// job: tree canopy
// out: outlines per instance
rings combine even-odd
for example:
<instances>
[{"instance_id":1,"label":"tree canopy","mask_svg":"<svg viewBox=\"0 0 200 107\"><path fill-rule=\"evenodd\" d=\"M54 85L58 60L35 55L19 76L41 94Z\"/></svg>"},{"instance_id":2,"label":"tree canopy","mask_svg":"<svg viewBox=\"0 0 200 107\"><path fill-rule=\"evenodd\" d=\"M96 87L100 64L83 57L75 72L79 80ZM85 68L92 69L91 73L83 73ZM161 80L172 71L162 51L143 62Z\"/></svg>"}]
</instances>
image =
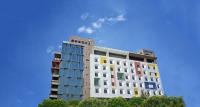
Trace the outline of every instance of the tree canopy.
<instances>
[{"instance_id":1,"label":"tree canopy","mask_svg":"<svg viewBox=\"0 0 200 107\"><path fill-rule=\"evenodd\" d=\"M185 104L182 97L176 97L158 96L154 96L152 97L147 98L141 97L134 97L130 99L125 99L121 97L117 97L108 99L106 99L90 98L82 100L83 101L74 100L70 100L66 101L59 99L53 100L49 99L45 99L43 102L38 105L38 107L185 107Z\"/></svg>"}]
</instances>

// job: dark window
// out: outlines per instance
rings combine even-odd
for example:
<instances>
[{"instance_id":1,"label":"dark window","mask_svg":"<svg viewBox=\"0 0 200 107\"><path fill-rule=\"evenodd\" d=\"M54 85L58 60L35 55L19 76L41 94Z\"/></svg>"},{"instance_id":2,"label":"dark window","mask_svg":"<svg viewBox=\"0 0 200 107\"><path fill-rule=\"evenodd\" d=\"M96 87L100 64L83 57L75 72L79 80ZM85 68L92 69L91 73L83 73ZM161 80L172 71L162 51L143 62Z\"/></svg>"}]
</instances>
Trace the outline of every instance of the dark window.
<instances>
[{"instance_id":1,"label":"dark window","mask_svg":"<svg viewBox=\"0 0 200 107\"><path fill-rule=\"evenodd\" d=\"M99 93L99 89L95 89L95 92L98 93Z\"/></svg>"},{"instance_id":2,"label":"dark window","mask_svg":"<svg viewBox=\"0 0 200 107\"><path fill-rule=\"evenodd\" d=\"M110 60L110 64L113 64L113 62L114 61Z\"/></svg>"},{"instance_id":3,"label":"dark window","mask_svg":"<svg viewBox=\"0 0 200 107\"><path fill-rule=\"evenodd\" d=\"M121 88L120 90L120 94L123 94L123 90Z\"/></svg>"},{"instance_id":4,"label":"dark window","mask_svg":"<svg viewBox=\"0 0 200 107\"><path fill-rule=\"evenodd\" d=\"M117 63L118 66L120 64L118 60Z\"/></svg>"},{"instance_id":5,"label":"dark window","mask_svg":"<svg viewBox=\"0 0 200 107\"><path fill-rule=\"evenodd\" d=\"M115 90L113 88L112 93L115 94Z\"/></svg>"},{"instance_id":6,"label":"dark window","mask_svg":"<svg viewBox=\"0 0 200 107\"><path fill-rule=\"evenodd\" d=\"M98 65L95 65L95 69L98 69Z\"/></svg>"},{"instance_id":7,"label":"dark window","mask_svg":"<svg viewBox=\"0 0 200 107\"><path fill-rule=\"evenodd\" d=\"M126 83L126 86L129 87L129 83Z\"/></svg>"},{"instance_id":8,"label":"dark window","mask_svg":"<svg viewBox=\"0 0 200 107\"><path fill-rule=\"evenodd\" d=\"M115 85L113 81L112 84L113 87Z\"/></svg>"},{"instance_id":9,"label":"dark window","mask_svg":"<svg viewBox=\"0 0 200 107\"><path fill-rule=\"evenodd\" d=\"M103 66L103 70L106 70L106 66Z\"/></svg>"},{"instance_id":10,"label":"dark window","mask_svg":"<svg viewBox=\"0 0 200 107\"><path fill-rule=\"evenodd\" d=\"M104 81L104 85L107 85L107 81Z\"/></svg>"},{"instance_id":11,"label":"dark window","mask_svg":"<svg viewBox=\"0 0 200 107\"><path fill-rule=\"evenodd\" d=\"M127 68L125 68L124 71L127 72Z\"/></svg>"},{"instance_id":12,"label":"dark window","mask_svg":"<svg viewBox=\"0 0 200 107\"><path fill-rule=\"evenodd\" d=\"M122 86L122 82L119 82L119 86Z\"/></svg>"},{"instance_id":13,"label":"dark window","mask_svg":"<svg viewBox=\"0 0 200 107\"><path fill-rule=\"evenodd\" d=\"M106 88L105 90L104 88L104 93L108 93Z\"/></svg>"},{"instance_id":14,"label":"dark window","mask_svg":"<svg viewBox=\"0 0 200 107\"><path fill-rule=\"evenodd\" d=\"M103 77L106 77L106 73L105 74L104 72Z\"/></svg>"}]
</instances>

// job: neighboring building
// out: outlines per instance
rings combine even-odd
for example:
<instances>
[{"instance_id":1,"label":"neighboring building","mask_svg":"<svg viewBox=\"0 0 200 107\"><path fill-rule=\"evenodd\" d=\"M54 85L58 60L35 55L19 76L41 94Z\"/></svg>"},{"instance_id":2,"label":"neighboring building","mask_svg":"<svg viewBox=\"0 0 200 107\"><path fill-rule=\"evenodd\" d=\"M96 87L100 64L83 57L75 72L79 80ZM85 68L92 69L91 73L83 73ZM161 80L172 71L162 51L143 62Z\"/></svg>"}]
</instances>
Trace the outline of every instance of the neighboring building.
<instances>
[{"instance_id":1,"label":"neighboring building","mask_svg":"<svg viewBox=\"0 0 200 107\"><path fill-rule=\"evenodd\" d=\"M159 74L158 67L156 62L157 58L152 50L143 49L137 53L109 48L94 46L94 40L90 39L86 39L75 36L70 38L69 42L64 41L62 45L61 58L58 87L57 93L51 94L50 99L52 95L57 94L57 98L66 99L64 100L71 99L82 99L90 97L101 98L109 98L121 96L121 97L126 98L137 97L143 95L153 96L156 95L164 95L161 80Z\"/></svg>"},{"instance_id":2,"label":"neighboring building","mask_svg":"<svg viewBox=\"0 0 200 107\"><path fill-rule=\"evenodd\" d=\"M51 86L50 95L49 97L52 99L57 99L58 98L57 93L58 95L58 87L59 81L58 83L59 77L59 72L60 66L59 68L60 63L61 53L55 53L54 56L54 58L52 62L52 66L51 70L52 74Z\"/></svg>"}]
</instances>

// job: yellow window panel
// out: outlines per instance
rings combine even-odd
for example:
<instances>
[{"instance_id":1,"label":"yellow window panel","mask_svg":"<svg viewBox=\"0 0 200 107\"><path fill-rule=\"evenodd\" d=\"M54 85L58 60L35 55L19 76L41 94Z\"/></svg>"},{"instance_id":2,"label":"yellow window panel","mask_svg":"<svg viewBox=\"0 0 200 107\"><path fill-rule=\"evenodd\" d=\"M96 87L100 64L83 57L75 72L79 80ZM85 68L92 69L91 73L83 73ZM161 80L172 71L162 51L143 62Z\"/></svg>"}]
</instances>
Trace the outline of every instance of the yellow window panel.
<instances>
[{"instance_id":1,"label":"yellow window panel","mask_svg":"<svg viewBox=\"0 0 200 107\"><path fill-rule=\"evenodd\" d=\"M107 57L103 56L101 56L100 59L100 64L106 64L107 62Z\"/></svg>"},{"instance_id":2,"label":"yellow window panel","mask_svg":"<svg viewBox=\"0 0 200 107\"><path fill-rule=\"evenodd\" d=\"M155 77L158 78L160 77L159 73L155 73Z\"/></svg>"}]
</instances>

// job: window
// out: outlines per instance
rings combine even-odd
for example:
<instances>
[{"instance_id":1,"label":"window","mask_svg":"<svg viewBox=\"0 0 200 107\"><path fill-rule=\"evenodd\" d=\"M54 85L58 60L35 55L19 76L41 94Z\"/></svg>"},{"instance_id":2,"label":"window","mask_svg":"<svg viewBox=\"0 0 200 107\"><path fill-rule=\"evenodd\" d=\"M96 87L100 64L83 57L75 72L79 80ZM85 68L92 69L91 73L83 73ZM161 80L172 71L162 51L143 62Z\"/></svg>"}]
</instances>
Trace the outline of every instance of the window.
<instances>
[{"instance_id":1,"label":"window","mask_svg":"<svg viewBox=\"0 0 200 107\"><path fill-rule=\"evenodd\" d=\"M142 88L142 83L140 83L140 87Z\"/></svg>"},{"instance_id":2,"label":"window","mask_svg":"<svg viewBox=\"0 0 200 107\"><path fill-rule=\"evenodd\" d=\"M110 67L110 71L113 71L113 67Z\"/></svg>"},{"instance_id":3,"label":"window","mask_svg":"<svg viewBox=\"0 0 200 107\"><path fill-rule=\"evenodd\" d=\"M106 70L106 66L104 64L103 69L104 70Z\"/></svg>"},{"instance_id":4,"label":"window","mask_svg":"<svg viewBox=\"0 0 200 107\"><path fill-rule=\"evenodd\" d=\"M98 73L96 71L95 76L96 77L98 77Z\"/></svg>"},{"instance_id":5,"label":"window","mask_svg":"<svg viewBox=\"0 0 200 107\"><path fill-rule=\"evenodd\" d=\"M141 80L141 77L137 78L140 80Z\"/></svg>"},{"instance_id":6,"label":"window","mask_svg":"<svg viewBox=\"0 0 200 107\"><path fill-rule=\"evenodd\" d=\"M103 63L107 63L107 61L105 60L103 60Z\"/></svg>"},{"instance_id":7,"label":"window","mask_svg":"<svg viewBox=\"0 0 200 107\"><path fill-rule=\"evenodd\" d=\"M95 93L99 93L99 89L97 87L95 90Z\"/></svg>"},{"instance_id":8,"label":"window","mask_svg":"<svg viewBox=\"0 0 200 107\"><path fill-rule=\"evenodd\" d=\"M98 69L98 65L95 65L95 69Z\"/></svg>"},{"instance_id":9,"label":"window","mask_svg":"<svg viewBox=\"0 0 200 107\"><path fill-rule=\"evenodd\" d=\"M150 76L152 75L151 71L150 74L149 72Z\"/></svg>"},{"instance_id":10,"label":"window","mask_svg":"<svg viewBox=\"0 0 200 107\"><path fill-rule=\"evenodd\" d=\"M117 73L118 80L125 80L124 73Z\"/></svg>"},{"instance_id":11,"label":"window","mask_svg":"<svg viewBox=\"0 0 200 107\"><path fill-rule=\"evenodd\" d=\"M135 83L132 84L134 85L132 86L137 87L137 84Z\"/></svg>"},{"instance_id":12,"label":"window","mask_svg":"<svg viewBox=\"0 0 200 107\"><path fill-rule=\"evenodd\" d=\"M124 72L127 72L127 68L126 69L125 67Z\"/></svg>"},{"instance_id":13,"label":"window","mask_svg":"<svg viewBox=\"0 0 200 107\"><path fill-rule=\"evenodd\" d=\"M131 73L134 73L134 69L131 69Z\"/></svg>"},{"instance_id":14,"label":"window","mask_svg":"<svg viewBox=\"0 0 200 107\"><path fill-rule=\"evenodd\" d=\"M157 87L160 88L160 85L158 83Z\"/></svg>"},{"instance_id":15,"label":"window","mask_svg":"<svg viewBox=\"0 0 200 107\"><path fill-rule=\"evenodd\" d=\"M110 60L110 64L113 64L112 60Z\"/></svg>"},{"instance_id":16,"label":"window","mask_svg":"<svg viewBox=\"0 0 200 107\"><path fill-rule=\"evenodd\" d=\"M98 62L98 60L99 59L95 58L95 62Z\"/></svg>"},{"instance_id":17,"label":"window","mask_svg":"<svg viewBox=\"0 0 200 107\"><path fill-rule=\"evenodd\" d=\"M127 94L131 94L130 90L127 90Z\"/></svg>"},{"instance_id":18,"label":"window","mask_svg":"<svg viewBox=\"0 0 200 107\"><path fill-rule=\"evenodd\" d=\"M157 73L155 73L155 76L157 76Z\"/></svg>"},{"instance_id":19,"label":"window","mask_svg":"<svg viewBox=\"0 0 200 107\"><path fill-rule=\"evenodd\" d=\"M114 78L114 75L111 75L111 78Z\"/></svg>"},{"instance_id":20,"label":"window","mask_svg":"<svg viewBox=\"0 0 200 107\"><path fill-rule=\"evenodd\" d=\"M120 68L118 68L118 71L120 71Z\"/></svg>"},{"instance_id":21,"label":"window","mask_svg":"<svg viewBox=\"0 0 200 107\"><path fill-rule=\"evenodd\" d=\"M144 65L142 65L142 68L144 68Z\"/></svg>"},{"instance_id":22,"label":"window","mask_svg":"<svg viewBox=\"0 0 200 107\"><path fill-rule=\"evenodd\" d=\"M128 88L130 86L128 82L127 81L126 85Z\"/></svg>"},{"instance_id":23,"label":"window","mask_svg":"<svg viewBox=\"0 0 200 107\"><path fill-rule=\"evenodd\" d=\"M123 89L120 89L120 94L123 94Z\"/></svg>"},{"instance_id":24,"label":"window","mask_svg":"<svg viewBox=\"0 0 200 107\"><path fill-rule=\"evenodd\" d=\"M160 81L158 80L160 79L156 78L156 82Z\"/></svg>"},{"instance_id":25,"label":"window","mask_svg":"<svg viewBox=\"0 0 200 107\"><path fill-rule=\"evenodd\" d=\"M124 62L124 66L126 66L126 62Z\"/></svg>"},{"instance_id":26,"label":"window","mask_svg":"<svg viewBox=\"0 0 200 107\"><path fill-rule=\"evenodd\" d=\"M108 93L108 89L106 87L104 90L104 93Z\"/></svg>"},{"instance_id":27,"label":"window","mask_svg":"<svg viewBox=\"0 0 200 107\"><path fill-rule=\"evenodd\" d=\"M104 85L108 85L106 79L104 82Z\"/></svg>"},{"instance_id":28,"label":"window","mask_svg":"<svg viewBox=\"0 0 200 107\"><path fill-rule=\"evenodd\" d=\"M156 95L156 92L154 91L153 90L153 94Z\"/></svg>"},{"instance_id":29,"label":"window","mask_svg":"<svg viewBox=\"0 0 200 107\"><path fill-rule=\"evenodd\" d=\"M112 94L115 94L115 89L112 89Z\"/></svg>"},{"instance_id":30,"label":"window","mask_svg":"<svg viewBox=\"0 0 200 107\"><path fill-rule=\"evenodd\" d=\"M135 76L133 74L132 76L132 80L135 80Z\"/></svg>"},{"instance_id":31,"label":"window","mask_svg":"<svg viewBox=\"0 0 200 107\"><path fill-rule=\"evenodd\" d=\"M131 68L133 65L131 62L130 64Z\"/></svg>"},{"instance_id":32,"label":"window","mask_svg":"<svg viewBox=\"0 0 200 107\"><path fill-rule=\"evenodd\" d=\"M145 77L145 81L148 81L147 77Z\"/></svg>"},{"instance_id":33,"label":"window","mask_svg":"<svg viewBox=\"0 0 200 107\"><path fill-rule=\"evenodd\" d=\"M100 86L100 78L94 78L94 86Z\"/></svg>"},{"instance_id":34,"label":"window","mask_svg":"<svg viewBox=\"0 0 200 107\"><path fill-rule=\"evenodd\" d=\"M153 77L151 77L151 81L153 81Z\"/></svg>"},{"instance_id":35,"label":"window","mask_svg":"<svg viewBox=\"0 0 200 107\"><path fill-rule=\"evenodd\" d=\"M107 77L107 74L105 73L103 73L103 77Z\"/></svg>"},{"instance_id":36,"label":"window","mask_svg":"<svg viewBox=\"0 0 200 107\"><path fill-rule=\"evenodd\" d=\"M122 82L119 82L119 86L122 86Z\"/></svg>"},{"instance_id":37,"label":"window","mask_svg":"<svg viewBox=\"0 0 200 107\"><path fill-rule=\"evenodd\" d=\"M115 85L113 81L112 84L113 87Z\"/></svg>"},{"instance_id":38,"label":"window","mask_svg":"<svg viewBox=\"0 0 200 107\"><path fill-rule=\"evenodd\" d=\"M134 91L135 95L138 95L138 91L136 90Z\"/></svg>"},{"instance_id":39,"label":"window","mask_svg":"<svg viewBox=\"0 0 200 107\"><path fill-rule=\"evenodd\" d=\"M161 91L159 91L159 95L162 95Z\"/></svg>"},{"instance_id":40,"label":"window","mask_svg":"<svg viewBox=\"0 0 200 107\"><path fill-rule=\"evenodd\" d=\"M117 61L117 65L120 65L120 63L121 62Z\"/></svg>"},{"instance_id":41,"label":"window","mask_svg":"<svg viewBox=\"0 0 200 107\"><path fill-rule=\"evenodd\" d=\"M143 73L146 74L145 70Z\"/></svg>"},{"instance_id":42,"label":"window","mask_svg":"<svg viewBox=\"0 0 200 107\"><path fill-rule=\"evenodd\" d=\"M155 70L155 66L153 66L154 71Z\"/></svg>"},{"instance_id":43,"label":"window","mask_svg":"<svg viewBox=\"0 0 200 107\"><path fill-rule=\"evenodd\" d=\"M127 80L128 79L129 79L127 75L125 76Z\"/></svg>"}]
</instances>

